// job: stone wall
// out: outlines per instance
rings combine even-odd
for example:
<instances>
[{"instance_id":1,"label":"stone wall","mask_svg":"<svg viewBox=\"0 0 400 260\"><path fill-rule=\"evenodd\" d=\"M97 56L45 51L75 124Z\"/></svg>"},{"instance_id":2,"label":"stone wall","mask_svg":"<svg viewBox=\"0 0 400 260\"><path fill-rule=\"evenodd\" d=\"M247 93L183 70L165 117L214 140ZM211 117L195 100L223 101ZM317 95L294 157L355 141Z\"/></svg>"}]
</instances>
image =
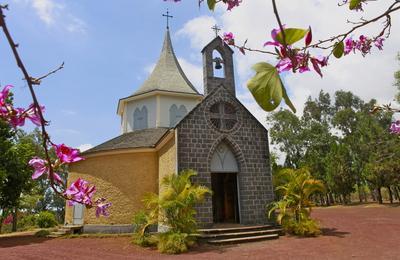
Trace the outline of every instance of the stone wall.
<instances>
[{"instance_id":1,"label":"stone wall","mask_svg":"<svg viewBox=\"0 0 400 260\"><path fill-rule=\"evenodd\" d=\"M241 105L239 101L222 86L220 86L208 95L199 106L198 106L186 117L177 125L178 137L178 159L179 171L185 169L195 169L199 175L195 177L194 182L211 188L211 180L210 165L211 157L219 143L223 141L227 143L232 149L235 155L239 165L238 182L239 189L238 193L239 197L240 221L243 224L262 224L267 221L265 207L267 203L273 200L273 195L272 180L269 163L268 133L266 129ZM219 102L224 102L230 104L235 108L237 116L237 123L232 129L223 131L216 128L210 120L209 110L212 105ZM209 226L213 224L212 203L212 199L209 195L205 202L197 207L197 220L204 226Z\"/></svg>"}]
</instances>

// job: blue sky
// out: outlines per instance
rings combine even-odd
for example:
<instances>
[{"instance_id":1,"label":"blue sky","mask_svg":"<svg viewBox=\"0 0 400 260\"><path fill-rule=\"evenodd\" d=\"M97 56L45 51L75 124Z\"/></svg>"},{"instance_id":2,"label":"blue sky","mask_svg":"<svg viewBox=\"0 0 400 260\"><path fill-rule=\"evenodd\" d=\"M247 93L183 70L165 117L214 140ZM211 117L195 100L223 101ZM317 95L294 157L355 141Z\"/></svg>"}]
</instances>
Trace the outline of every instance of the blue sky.
<instances>
[{"instance_id":1,"label":"blue sky","mask_svg":"<svg viewBox=\"0 0 400 260\"><path fill-rule=\"evenodd\" d=\"M130 95L144 80L148 72L144 69L156 62L161 49L167 21L161 15L168 7L174 17L171 22L171 30L175 31L186 21L207 11L204 7L199 9L194 0L177 4L154 0L150 1L120 1L114 5L107 1L99 1L95 4L91 1L56 1L61 6L48 14L53 20L49 22L38 14L33 5L27 1L10 1L10 9L7 13L7 23L14 38L20 45L19 51L31 75L39 77L65 61L65 68L45 80L42 85L36 88L40 100L46 107L46 118L51 121L50 133L55 142L64 142L73 146L84 144L98 144L119 134L119 119L116 113L118 99ZM30 103L30 97L25 83L2 36L0 42L0 81L2 85L9 84L14 85L16 105L25 106ZM181 56L189 56L189 39L181 38L173 40L176 51ZM74 30L69 30L69 26L76 26Z\"/></svg>"},{"instance_id":2,"label":"blue sky","mask_svg":"<svg viewBox=\"0 0 400 260\"><path fill-rule=\"evenodd\" d=\"M65 62L65 69L46 79L37 89L39 100L47 107L46 118L52 122L49 131L55 143L63 142L71 146L96 145L120 134L120 120L116 113L118 99L130 95L145 79L159 56L165 31L166 21L161 15L168 8L174 17L171 22L172 41L179 60L188 77L196 87L202 88L201 49L214 35L210 27L217 22L226 31L234 31L238 44L248 38L249 47L262 48L263 43L269 39L269 32L277 26L268 0L246 0L240 8L227 13L221 6L214 14L204 7L198 8L197 0L183 0L179 4L157 0L138 1L126 0L110 1L68 0L0 0L1 4L8 3L10 10L6 12L8 25L15 41L20 44L19 51L32 76L41 76ZM400 15L394 15L391 20L393 25L391 38L385 42L384 51L376 51L364 58L359 55L353 55L339 61L331 60L322 80L316 73L285 75L286 86L300 114L305 100L310 95L314 96L322 89L332 94L339 89L350 90L364 99L377 98L379 102L386 103L391 101L396 91L393 85L393 73L400 67L395 57L400 48ZM346 19L356 20L361 14L367 18L375 15L386 7L381 1L369 3L364 14L350 12L344 8L339 8L336 1L316 0L283 0L278 2L282 18L289 27L313 28L314 38L325 38L349 28ZM252 53L245 56L235 53L237 96L260 121L266 124L265 118L267 114L256 105L246 88L246 82L252 74L251 65L260 61L276 62L260 54ZM15 101L18 106L28 106L31 101L25 84L2 34L0 34L0 85L14 84ZM371 26L359 33L373 35L380 30L379 26Z\"/></svg>"}]
</instances>

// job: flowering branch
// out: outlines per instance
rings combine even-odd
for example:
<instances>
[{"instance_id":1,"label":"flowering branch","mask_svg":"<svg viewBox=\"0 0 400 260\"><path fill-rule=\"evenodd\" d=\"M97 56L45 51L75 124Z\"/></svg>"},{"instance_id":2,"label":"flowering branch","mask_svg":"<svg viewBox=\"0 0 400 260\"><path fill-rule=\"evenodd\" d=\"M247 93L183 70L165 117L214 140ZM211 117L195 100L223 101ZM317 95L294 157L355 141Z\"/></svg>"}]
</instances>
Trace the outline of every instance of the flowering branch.
<instances>
[{"instance_id":1,"label":"flowering branch","mask_svg":"<svg viewBox=\"0 0 400 260\"><path fill-rule=\"evenodd\" d=\"M55 193L67 200L70 206L79 203L83 204L88 208L96 207L96 217L101 215L108 216L107 208L111 207L111 203L106 203L104 198L99 198L93 202L92 197L96 191L96 187L81 179L76 180L69 188L65 188L60 177L55 171L55 168L59 168L63 165L83 160L79 155L79 151L64 145L65 144L57 145L52 142L46 128L48 124L43 114L44 107L39 104L33 85L39 85L41 81L50 75L55 73L64 68L64 62L56 69L38 78L31 77L21 59L17 49L18 45L13 40L6 24L3 9L8 9L8 5L0 5L0 24L6 37L8 43L12 51L18 67L19 67L28 85L33 102L28 109L14 108L12 103L9 98L9 93L12 86L8 84L0 93L0 118L5 120L10 123L13 127L23 126L26 118L30 119L33 123L41 127L42 143L45 155L45 160L37 157L32 158L29 163L35 170L31 179L36 179L40 177L44 174L47 174L50 181L50 186ZM54 148L58 159L53 163L50 156L49 146Z\"/></svg>"}]
</instances>

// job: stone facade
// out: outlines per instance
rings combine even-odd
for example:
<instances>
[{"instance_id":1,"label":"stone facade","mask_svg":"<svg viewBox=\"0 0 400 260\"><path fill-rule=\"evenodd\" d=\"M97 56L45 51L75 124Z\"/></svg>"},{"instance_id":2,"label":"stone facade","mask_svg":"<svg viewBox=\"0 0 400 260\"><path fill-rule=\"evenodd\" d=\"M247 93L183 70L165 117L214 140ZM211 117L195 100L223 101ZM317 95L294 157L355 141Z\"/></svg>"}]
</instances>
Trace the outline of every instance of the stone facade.
<instances>
[{"instance_id":1,"label":"stone facade","mask_svg":"<svg viewBox=\"0 0 400 260\"><path fill-rule=\"evenodd\" d=\"M204 94L207 95L222 84L235 96L235 84L234 75L233 56L232 58L233 51L224 43L220 37L217 37L209 43L202 51L203 59L203 72L204 90ZM216 50L221 56L224 67L224 77L222 78L216 77L214 74L214 66L213 55Z\"/></svg>"},{"instance_id":2,"label":"stone facade","mask_svg":"<svg viewBox=\"0 0 400 260\"><path fill-rule=\"evenodd\" d=\"M212 90L204 100L177 125L178 155L178 170L191 169L197 170L198 174L194 179L194 183L204 185L211 188L211 180L210 161L216 147L222 142L228 143L236 157L239 166L238 181L239 211L241 224L262 224L267 222L265 205L273 200L272 178L269 163L268 132L236 98L222 85ZM229 104L234 107L237 115L237 123L229 130L220 130L213 125L210 119L210 107L221 102ZM204 202L197 207L197 219L202 226L209 226L213 224L212 199L209 195Z\"/></svg>"}]
</instances>

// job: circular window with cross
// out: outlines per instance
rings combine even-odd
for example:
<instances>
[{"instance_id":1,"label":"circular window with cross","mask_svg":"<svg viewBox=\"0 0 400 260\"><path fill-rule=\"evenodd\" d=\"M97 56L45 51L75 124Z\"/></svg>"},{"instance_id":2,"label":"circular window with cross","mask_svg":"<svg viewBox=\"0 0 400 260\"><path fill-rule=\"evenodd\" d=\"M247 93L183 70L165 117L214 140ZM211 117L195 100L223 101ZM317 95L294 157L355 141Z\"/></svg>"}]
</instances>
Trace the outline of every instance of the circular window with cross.
<instances>
[{"instance_id":1,"label":"circular window with cross","mask_svg":"<svg viewBox=\"0 0 400 260\"><path fill-rule=\"evenodd\" d=\"M235 107L231 104L226 102L219 102L212 105L211 106L209 110L209 118L213 127L221 131L230 131L234 129L235 129L238 124L238 114Z\"/></svg>"}]
</instances>

